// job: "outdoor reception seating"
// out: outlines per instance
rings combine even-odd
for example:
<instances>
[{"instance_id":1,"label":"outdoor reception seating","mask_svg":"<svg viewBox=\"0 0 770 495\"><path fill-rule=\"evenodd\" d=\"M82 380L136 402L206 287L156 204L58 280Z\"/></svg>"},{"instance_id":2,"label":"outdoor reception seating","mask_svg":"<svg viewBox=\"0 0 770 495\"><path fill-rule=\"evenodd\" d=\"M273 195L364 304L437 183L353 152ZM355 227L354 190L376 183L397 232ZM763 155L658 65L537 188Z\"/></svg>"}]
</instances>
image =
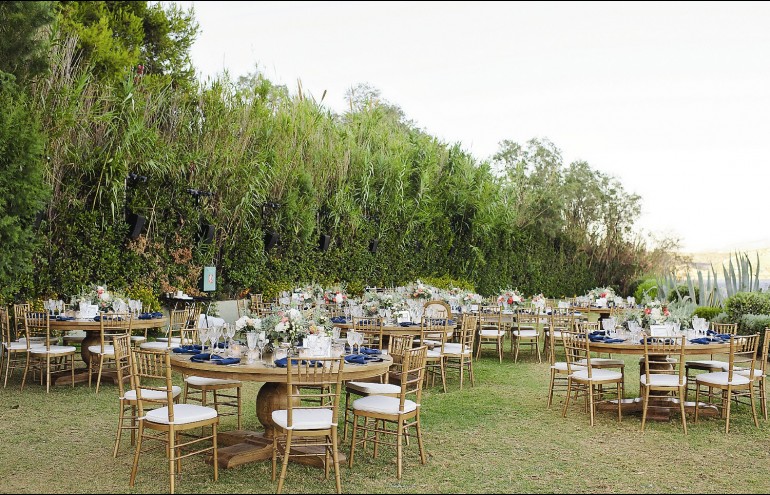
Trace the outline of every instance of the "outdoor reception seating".
<instances>
[{"instance_id":1,"label":"outdoor reception seating","mask_svg":"<svg viewBox=\"0 0 770 495\"><path fill-rule=\"evenodd\" d=\"M97 377L96 392L98 395L103 373L107 368L114 371L115 365L115 350L112 344L113 339L118 336L125 335L131 336L131 324L133 320L128 313L117 313L108 315L101 315L99 319L100 323L99 340L99 345L94 345L87 347L92 356L98 356L98 369L96 359L92 358L89 363L89 387L91 386L92 380L92 376L96 371Z\"/></svg>"},{"instance_id":2,"label":"outdoor reception seating","mask_svg":"<svg viewBox=\"0 0 770 495\"><path fill-rule=\"evenodd\" d=\"M51 332L48 313L26 312L24 323L27 351L27 359L21 386L23 389L30 371L40 373L41 383L45 378L46 392L50 391L53 372L69 372L73 388L75 381L75 356L76 348L72 346L59 346ZM43 345L35 345L32 339L42 339Z\"/></svg>"}]
</instances>

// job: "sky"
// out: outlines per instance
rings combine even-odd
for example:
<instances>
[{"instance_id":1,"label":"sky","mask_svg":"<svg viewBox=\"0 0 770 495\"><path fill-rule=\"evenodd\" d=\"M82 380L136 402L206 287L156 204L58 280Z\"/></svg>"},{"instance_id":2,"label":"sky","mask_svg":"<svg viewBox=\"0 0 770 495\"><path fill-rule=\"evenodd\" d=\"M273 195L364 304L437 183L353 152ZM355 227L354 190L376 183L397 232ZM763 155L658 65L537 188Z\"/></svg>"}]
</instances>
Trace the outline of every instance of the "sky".
<instances>
[{"instance_id":1,"label":"sky","mask_svg":"<svg viewBox=\"0 0 770 495\"><path fill-rule=\"evenodd\" d=\"M770 233L762 219L770 193L770 55L770 3L628 2L225 2L189 1L176 4L194 9L201 30L190 55L203 79L228 71L233 79L257 70L296 93L297 81L318 100L327 92L322 104L337 112L344 112L346 90L363 82L379 90L383 99L400 107L416 126L447 143L457 143L480 160L491 157L505 138L522 144L533 138L548 139L561 150L565 163L583 159L595 169L618 178L627 191L642 196L642 212L636 224L641 235L678 237L683 251L742 250L770 247Z\"/></svg>"}]
</instances>

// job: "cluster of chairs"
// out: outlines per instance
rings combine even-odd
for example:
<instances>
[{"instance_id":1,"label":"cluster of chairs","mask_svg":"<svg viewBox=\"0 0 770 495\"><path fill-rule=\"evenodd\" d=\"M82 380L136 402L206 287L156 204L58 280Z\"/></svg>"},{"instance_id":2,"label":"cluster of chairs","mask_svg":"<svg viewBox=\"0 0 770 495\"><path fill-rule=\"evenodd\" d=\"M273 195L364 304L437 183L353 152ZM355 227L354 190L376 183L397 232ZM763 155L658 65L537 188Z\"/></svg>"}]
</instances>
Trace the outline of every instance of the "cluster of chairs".
<instances>
[{"instance_id":1,"label":"cluster of chairs","mask_svg":"<svg viewBox=\"0 0 770 495\"><path fill-rule=\"evenodd\" d=\"M737 335L737 324L716 324L718 332L730 335L729 348L721 360L687 360L685 352L686 336L643 336L644 353L640 360L640 390L642 414L641 430L644 431L650 408L676 409L681 417L683 432L687 433L687 409L693 409L696 424L704 407L715 407L725 420L725 433L729 433L732 403L748 402L755 426L759 426L754 399L759 398L763 417L768 420L765 378L768 371L768 346L770 342L770 327L763 334ZM596 357L592 351L589 333L599 328L573 320L573 324L558 329L565 357L564 361L557 360L556 339L549 340L550 379L548 397L548 408L552 406L555 391L564 391L562 415L566 416L571 401L583 397L593 427L597 405L612 400L617 409L618 421L622 420L625 379L623 360ZM694 401L688 401L688 390L694 394ZM558 328L551 324L552 333Z\"/></svg>"}]
</instances>

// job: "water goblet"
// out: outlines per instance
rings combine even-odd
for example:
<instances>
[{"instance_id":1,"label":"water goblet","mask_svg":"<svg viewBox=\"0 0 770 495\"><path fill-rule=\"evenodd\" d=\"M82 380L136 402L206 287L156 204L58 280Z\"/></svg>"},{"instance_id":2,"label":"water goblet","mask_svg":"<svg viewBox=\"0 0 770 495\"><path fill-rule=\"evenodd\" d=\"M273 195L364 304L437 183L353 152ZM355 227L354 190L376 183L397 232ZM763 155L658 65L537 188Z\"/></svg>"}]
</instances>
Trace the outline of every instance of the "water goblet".
<instances>
[{"instance_id":1,"label":"water goblet","mask_svg":"<svg viewBox=\"0 0 770 495\"><path fill-rule=\"evenodd\" d=\"M350 346L350 350L351 354L354 354L354 347L353 347L356 342L356 332L351 330L347 332L347 336L346 337L348 345Z\"/></svg>"},{"instance_id":2,"label":"water goblet","mask_svg":"<svg viewBox=\"0 0 770 495\"><path fill-rule=\"evenodd\" d=\"M228 346L231 346L233 342L233 338L234 338L236 331L235 325L232 323L225 325L226 330L226 334L228 338Z\"/></svg>"},{"instance_id":3,"label":"water goblet","mask_svg":"<svg viewBox=\"0 0 770 495\"><path fill-rule=\"evenodd\" d=\"M258 335L257 342L257 346L259 353L259 359L262 360L263 358L263 353L268 341L265 337L264 332L262 332Z\"/></svg>"},{"instance_id":4,"label":"water goblet","mask_svg":"<svg viewBox=\"0 0 770 495\"><path fill-rule=\"evenodd\" d=\"M254 332L250 332L246 334L247 342L247 346L249 350L248 356L248 360L249 364L254 363L254 353L257 347L258 335Z\"/></svg>"},{"instance_id":5,"label":"water goblet","mask_svg":"<svg viewBox=\"0 0 770 495\"><path fill-rule=\"evenodd\" d=\"M356 353L360 354L361 352L361 347L364 342L364 334L362 333L357 332L355 335L355 342L357 346L358 352Z\"/></svg>"}]
</instances>

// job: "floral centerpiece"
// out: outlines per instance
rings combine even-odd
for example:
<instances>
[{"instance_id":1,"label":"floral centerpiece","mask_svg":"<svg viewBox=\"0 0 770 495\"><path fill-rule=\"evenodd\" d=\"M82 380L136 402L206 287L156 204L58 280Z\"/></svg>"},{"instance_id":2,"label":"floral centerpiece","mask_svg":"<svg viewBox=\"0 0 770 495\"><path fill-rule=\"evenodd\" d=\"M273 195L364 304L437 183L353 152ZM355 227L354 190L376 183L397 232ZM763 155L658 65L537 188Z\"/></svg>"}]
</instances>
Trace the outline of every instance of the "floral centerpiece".
<instances>
[{"instance_id":1,"label":"floral centerpiece","mask_svg":"<svg viewBox=\"0 0 770 495\"><path fill-rule=\"evenodd\" d=\"M483 297L479 294L472 292L468 292L463 294L461 298L462 303L466 305L475 304L481 304L483 301Z\"/></svg>"},{"instance_id":2,"label":"floral centerpiece","mask_svg":"<svg viewBox=\"0 0 770 495\"><path fill-rule=\"evenodd\" d=\"M288 343L292 345L300 341L308 332L308 323L303 313L295 308L293 308L286 311L264 317L261 322L271 342L275 343L279 342Z\"/></svg>"},{"instance_id":3,"label":"floral centerpiece","mask_svg":"<svg viewBox=\"0 0 770 495\"><path fill-rule=\"evenodd\" d=\"M425 285L419 280L418 280L409 287L407 293L408 297L415 299L432 299L433 295L429 288Z\"/></svg>"},{"instance_id":4,"label":"floral centerpiece","mask_svg":"<svg viewBox=\"0 0 770 495\"><path fill-rule=\"evenodd\" d=\"M537 303L545 302L545 298L543 294L541 293L534 295L531 298L532 303L539 304Z\"/></svg>"},{"instance_id":5,"label":"floral centerpiece","mask_svg":"<svg viewBox=\"0 0 770 495\"><path fill-rule=\"evenodd\" d=\"M262 320L250 314L241 316L235 323L236 331L241 332L248 333L260 331L262 327Z\"/></svg>"},{"instance_id":6,"label":"floral centerpiece","mask_svg":"<svg viewBox=\"0 0 770 495\"><path fill-rule=\"evenodd\" d=\"M591 290L587 292L586 296L593 302L597 299L607 299L608 301L613 300L616 296L614 289L610 287L599 287Z\"/></svg>"},{"instance_id":7,"label":"floral centerpiece","mask_svg":"<svg viewBox=\"0 0 770 495\"><path fill-rule=\"evenodd\" d=\"M98 306L99 310L104 312L113 310L113 306L119 301L120 306L126 305L127 298L119 291L109 292L104 286L98 285L91 288L83 290L76 296L71 299L73 304L85 303Z\"/></svg>"},{"instance_id":8,"label":"floral centerpiece","mask_svg":"<svg viewBox=\"0 0 770 495\"><path fill-rule=\"evenodd\" d=\"M348 297L346 293L344 288L340 286L335 286L325 290L323 295L324 301L328 304L342 304L347 301Z\"/></svg>"},{"instance_id":9,"label":"floral centerpiece","mask_svg":"<svg viewBox=\"0 0 770 495\"><path fill-rule=\"evenodd\" d=\"M367 292L364 296L364 298L361 305L364 316L378 316L380 307L380 299L377 293Z\"/></svg>"},{"instance_id":10,"label":"floral centerpiece","mask_svg":"<svg viewBox=\"0 0 770 495\"><path fill-rule=\"evenodd\" d=\"M522 295L515 289L506 289L499 294L497 298L497 303L505 307L518 306L523 300Z\"/></svg>"},{"instance_id":11,"label":"floral centerpiece","mask_svg":"<svg viewBox=\"0 0 770 495\"><path fill-rule=\"evenodd\" d=\"M310 310L305 315L305 317L308 322L308 334L313 335L324 335L331 330L333 325L329 313L324 309L317 306Z\"/></svg>"},{"instance_id":12,"label":"floral centerpiece","mask_svg":"<svg viewBox=\"0 0 770 495\"><path fill-rule=\"evenodd\" d=\"M643 327L648 328L652 324L661 324L666 322L670 315L666 302L665 304L657 300L646 301L642 313L641 323Z\"/></svg>"}]
</instances>

